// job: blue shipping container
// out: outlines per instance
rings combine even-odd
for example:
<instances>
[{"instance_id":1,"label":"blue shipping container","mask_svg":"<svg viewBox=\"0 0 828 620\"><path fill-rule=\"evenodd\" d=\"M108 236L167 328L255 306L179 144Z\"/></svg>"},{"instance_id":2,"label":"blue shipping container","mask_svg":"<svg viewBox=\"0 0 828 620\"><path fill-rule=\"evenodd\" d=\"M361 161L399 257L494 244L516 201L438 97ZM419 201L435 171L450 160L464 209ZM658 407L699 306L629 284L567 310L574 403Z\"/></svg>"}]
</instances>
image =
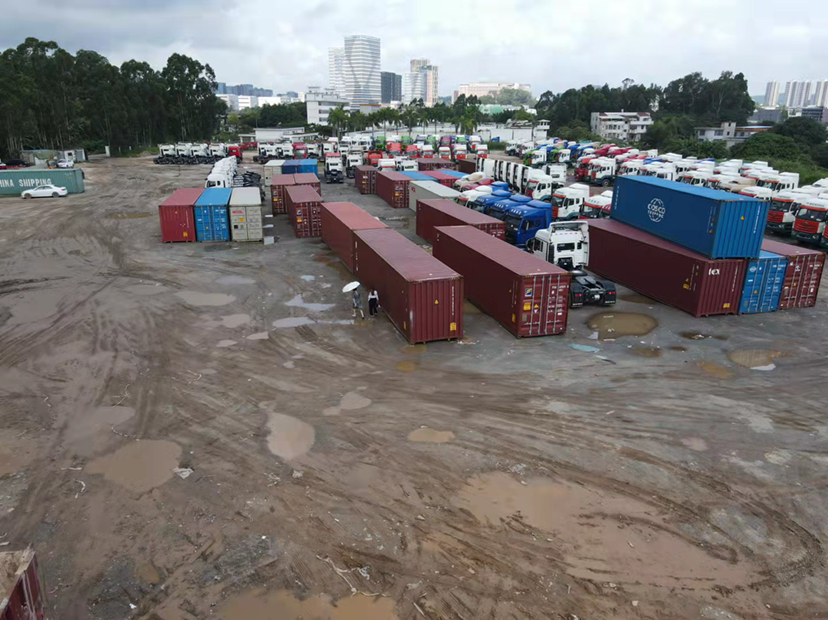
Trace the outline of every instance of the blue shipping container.
<instances>
[{"instance_id":1,"label":"blue shipping container","mask_svg":"<svg viewBox=\"0 0 828 620\"><path fill-rule=\"evenodd\" d=\"M787 258L777 254L765 251L761 251L758 258L748 260L746 275L739 311L741 314L777 311L787 269Z\"/></svg>"},{"instance_id":2,"label":"blue shipping container","mask_svg":"<svg viewBox=\"0 0 828 620\"><path fill-rule=\"evenodd\" d=\"M709 258L754 258L758 256L763 239L769 203L739 195L647 176L623 176L616 179L613 195L611 218L695 251Z\"/></svg>"},{"instance_id":3,"label":"blue shipping container","mask_svg":"<svg viewBox=\"0 0 828 620\"><path fill-rule=\"evenodd\" d=\"M446 169L440 169L439 171L451 176L453 176L457 178L461 178L468 175L467 174L456 170Z\"/></svg>"},{"instance_id":4,"label":"blue shipping container","mask_svg":"<svg viewBox=\"0 0 828 620\"><path fill-rule=\"evenodd\" d=\"M420 172L414 171L403 171L402 174L409 177L412 181L426 181L437 182L437 179L431 176L426 175Z\"/></svg>"},{"instance_id":5,"label":"blue shipping container","mask_svg":"<svg viewBox=\"0 0 828 620\"><path fill-rule=\"evenodd\" d=\"M197 241L229 241L230 237L228 210L229 201L233 190L229 188L209 188L204 190L194 205L194 215Z\"/></svg>"},{"instance_id":6,"label":"blue shipping container","mask_svg":"<svg viewBox=\"0 0 828 620\"><path fill-rule=\"evenodd\" d=\"M299 170L300 166L299 164L300 160L285 160L282 166L282 174L294 174L302 172Z\"/></svg>"},{"instance_id":7,"label":"blue shipping container","mask_svg":"<svg viewBox=\"0 0 828 620\"><path fill-rule=\"evenodd\" d=\"M295 173L310 173L314 174L318 176L318 161L315 159L304 159L300 160L295 160L297 164L298 168Z\"/></svg>"}]
</instances>

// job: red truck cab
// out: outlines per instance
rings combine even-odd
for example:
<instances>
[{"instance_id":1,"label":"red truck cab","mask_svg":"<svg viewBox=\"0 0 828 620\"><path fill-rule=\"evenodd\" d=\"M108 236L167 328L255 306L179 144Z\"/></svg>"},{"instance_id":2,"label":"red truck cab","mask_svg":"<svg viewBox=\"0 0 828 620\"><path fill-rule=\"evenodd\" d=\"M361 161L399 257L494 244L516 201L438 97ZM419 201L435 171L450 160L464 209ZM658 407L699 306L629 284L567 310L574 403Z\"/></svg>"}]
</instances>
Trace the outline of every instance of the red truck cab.
<instances>
[{"instance_id":1,"label":"red truck cab","mask_svg":"<svg viewBox=\"0 0 828 620\"><path fill-rule=\"evenodd\" d=\"M405 147L405 155L413 159L420 157L420 148L417 144L413 144Z\"/></svg>"},{"instance_id":2,"label":"red truck cab","mask_svg":"<svg viewBox=\"0 0 828 620\"><path fill-rule=\"evenodd\" d=\"M389 143L386 150L389 156L389 157L402 156L402 147L401 143L395 142L391 142L393 143Z\"/></svg>"},{"instance_id":3,"label":"red truck cab","mask_svg":"<svg viewBox=\"0 0 828 620\"><path fill-rule=\"evenodd\" d=\"M237 162L241 162L243 159L242 153L242 149L241 145L228 145L226 150L227 152L227 156L236 156Z\"/></svg>"},{"instance_id":4,"label":"red truck cab","mask_svg":"<svg viewBox=\"0 0 828 620\"><path fill-rule=\"evenodd\" d=\"M293 150L293 159L306 159L308 156L308 148L306 144L301 142L296 142L292 144Z\"/></svg>"},{"instance_id":5,"label":"red truck cab","mask_svg":"<svg viewBox=\"0 0 828 620\"><path fill-rule=\"evenodd\" d=\"M828 201L817 198L808 198L800 203L793 226L792 236L799 241L805 243L820 243L821 239L824 235L828 218Z\"/></svg>"},{"instance_id":6,"label":"red truck cab","mask_svg":"<svg viewBox=\"0 0 828 620\"><path fill-rule=\"evenodd\" d=\"M591 155L587 157L582 157L577 163L574 173L575 180L578 181L588 179L590 164L598 155Z\"/></svg>"}]
</instances>

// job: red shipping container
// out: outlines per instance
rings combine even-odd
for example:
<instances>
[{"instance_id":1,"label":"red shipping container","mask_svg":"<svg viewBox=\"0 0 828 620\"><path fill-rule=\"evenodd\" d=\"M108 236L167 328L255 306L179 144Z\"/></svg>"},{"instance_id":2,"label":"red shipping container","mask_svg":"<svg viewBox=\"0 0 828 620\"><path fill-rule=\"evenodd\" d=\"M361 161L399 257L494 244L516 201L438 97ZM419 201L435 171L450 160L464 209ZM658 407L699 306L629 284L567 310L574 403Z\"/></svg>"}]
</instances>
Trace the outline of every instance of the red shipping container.
<instances>
[{"instance_id":1,"label":"red shipping container","mask_svg":"<svg viewBox=\"0 0 828 620\"><path fill-rule=\"evenodd\" d=\"M408 185L411 179L407 176L401 173L391 170L378 172L376 176L376 193L391 206L395 208L408 208Z\"/></svg>"},{"instance_id":2,"label":"red shipping container","mask_svg":"<svg viewBox=\"0 0 828 620\"><path fill-rule=\"evenodd\" d=\"M663 303L685 311L697 317L711 315L734 314L738 312L746 271L746 261L742 259L712 259L622 223L608 219L594 219L589 223L589 270Z\"/></svg>"},{"instance_id":3,"label":"red shipping container","mask_svg":"<svg viewBox=\"0 0 828 620\"><path fill-rule=\"evenodd\" d=\"M473 173L477 171L477 162L474 160L465 159L467 160L461 160L457 162L457 170L464 173L469 174Z\"/></svg>"},{"instance_id":4,"label":"red shipping container","mask_svg":"<svg viewBox=\"0 0 828 620\"><path fill-rule=\"evenodd\" d=\"M788 263L780 298L779 309L810 307L815 306L825 262L825 255L822 251L791 245L786 243L765 239L762 245L763 250L784 256L788 259Z\"/></svg>"},{"instance_id":5,"label":"red shipping container","mask_svg":"<svg viewBox=\"0 0 828 620\"><path fill-rule=\"evenodd\" d=\"M455 169L455 163L451 161L438 158L419 158L414 160L417 162L419 171L423 171L443 169Z\"/></svg>"},{"instance_id":6,"label":"red shipping container","mask_svg":"<svg viewBox=\"0 0 828 620\"><path fill-rule=\"evenodd\" d=\"M294 185L310 185L321 197L321 184L319 179L314 173L297 173L293 175L294 177Z\"/></svg>"},{"instance_id":7,"label":"red shipping container","mask_svg":"<svg viewBox=\"0 0 828 620\"><path fill-rule=\"evenodd\" d=\"M331 202L321 204L322 239L352 272L354 271L354 231L372 229L385 229L386 225L361 208L349 202Z\"/></svg>"},{"instance_id":8,"label":"red shipping container","mask_svg":"<svg viewBox=\"0 0 828 620\"><path fill-rule=\"evenodd\" d=\"M285 192L286 188L295 184L294 174L273 175L271 182L271 192L272 210L273 214L287 213L286 196Z\"/></svg>"},{"instance_id":9,"label":"red shipping container","mask_svg":"<svg viewBox=\"0 0 828 620\"><path fill-rule=\"evenodd\" d=\"M559 334L566 332L571 278L570 273L471 226L436 227L433 256L463 276L466 298L499 322L516 337L529 337Z\"/></svg>"},{"instance_id":10,"label":"red shipping container","mask_svg":"<svg viewBox=\"0 0 828 620\"><path fill-rule=\"evenodd\" d=\"M454 184L458 179L458 178L444 173L439 170L432 170L428 171L424 171L421 173L435 179L439 183L444 186L452 188Z\"/></svg>"},{"instance_id":11,"label":"red shipping container","mask_svg":"<svg viewBox=\"0 0 828 620\"><path fill-rule=\"evenodd\" d=\"M416 234L433 245L436 236L435 227L442 226L471 226L477 228L498 239L505 239L505 223L482 213L459 205L453 201L442 199L427 199L425 200L417 200L416 209Z\"/></svg>"},{"instance_id":12,"label":"red shipping container","mask_svg":"<svg viewBox=\"0 0 828 620\"><path fill-rule=\"evenodd\" d=\"M394 230L362 230L354 232L354 276L368 289L377 289L380 306L397 328L411 344L444 339L461 339L463 335L463 277L442 263Z\"/></svg>"},{"instance_id":13,"label":"red shipping container","mask_svg":"<svg viewBox=\"0 0 828 620\"><path fill-rule=\"evenodd\" d=\"M289 215L297 238L317 237L321 236L321 197L311 186L307 185L298 186L294 185L286 188L286 202Z\"/></svg>"},{"instance_id":14,"label":"red shipping container","mask_svg":"<svg viewBox=\"0 0 828 620\"><path fill-rule=\"evenodd\" d=\"M355 185L360 194L376 194L376 175L377 171L376 167L368 165L364 165L362 166L357 166L354 173Z\"/></svg>"},{"instance_id":15,"label":"red shipping container","mask_svg":"<svg viewBox=\"0 0 828 620\"><path fill-rule=\"evenodd\" d=\"M196 238L193 206L204 190L200 188L184 188L177 190L159 206L159 213L162 242L172 242L176 241L195 242Z\"/></svg>"},{"instance_id":16,"label":"red shipping container","mask_svg":"<svg viewBox=\"0 0 828 620\"><path fill-rule=\"evenodd\" d=\"M0 553L0 562L3 572L3 591L0 591L0 620L43 620L46 616L45 612L46 600L42 581L39 574L38 563L33 547L29 546L25 551L4 552Z\"/></svg>"}]
</instances>

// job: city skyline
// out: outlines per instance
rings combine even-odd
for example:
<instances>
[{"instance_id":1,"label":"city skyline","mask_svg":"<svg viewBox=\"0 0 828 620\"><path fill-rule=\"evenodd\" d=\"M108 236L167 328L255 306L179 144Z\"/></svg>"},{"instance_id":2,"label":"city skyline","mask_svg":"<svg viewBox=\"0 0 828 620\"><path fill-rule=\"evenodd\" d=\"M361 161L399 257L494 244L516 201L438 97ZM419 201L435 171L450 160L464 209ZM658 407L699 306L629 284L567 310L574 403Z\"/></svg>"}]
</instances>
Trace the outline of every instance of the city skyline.
<instances>
[{"instance_id":1,"label":"city skyline","mask_svg":"<svg viewBox=\"0 0 828 620\"><path fill-rule=\"evenodd\" d=\"M785 90L781 92L781 81L773 80L767 83L765 91L765 106L776 106L783 105L788 108L799 108L811 106L828 107L828 79L800 79L785 81Z\"/></svg>"}]
</instances>

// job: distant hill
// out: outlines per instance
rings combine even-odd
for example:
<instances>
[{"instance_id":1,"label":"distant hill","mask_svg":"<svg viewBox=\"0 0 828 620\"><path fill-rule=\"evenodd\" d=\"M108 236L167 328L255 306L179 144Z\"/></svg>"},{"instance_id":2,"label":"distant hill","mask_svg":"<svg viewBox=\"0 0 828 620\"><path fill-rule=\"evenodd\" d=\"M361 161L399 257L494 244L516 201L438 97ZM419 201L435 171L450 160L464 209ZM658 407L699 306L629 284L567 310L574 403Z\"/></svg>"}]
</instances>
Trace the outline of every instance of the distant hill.
<instances>
[{"instance_id":1,"label":"distant hill","mask_svg":"<svg viewBox=\"0 0 828 620\"><path fill-rule=\"evenodd\" d=\"M760 105L764 105L765 103L765 95L751 95L752 99L758 104Z\"/></svg>"}]
</instances>

